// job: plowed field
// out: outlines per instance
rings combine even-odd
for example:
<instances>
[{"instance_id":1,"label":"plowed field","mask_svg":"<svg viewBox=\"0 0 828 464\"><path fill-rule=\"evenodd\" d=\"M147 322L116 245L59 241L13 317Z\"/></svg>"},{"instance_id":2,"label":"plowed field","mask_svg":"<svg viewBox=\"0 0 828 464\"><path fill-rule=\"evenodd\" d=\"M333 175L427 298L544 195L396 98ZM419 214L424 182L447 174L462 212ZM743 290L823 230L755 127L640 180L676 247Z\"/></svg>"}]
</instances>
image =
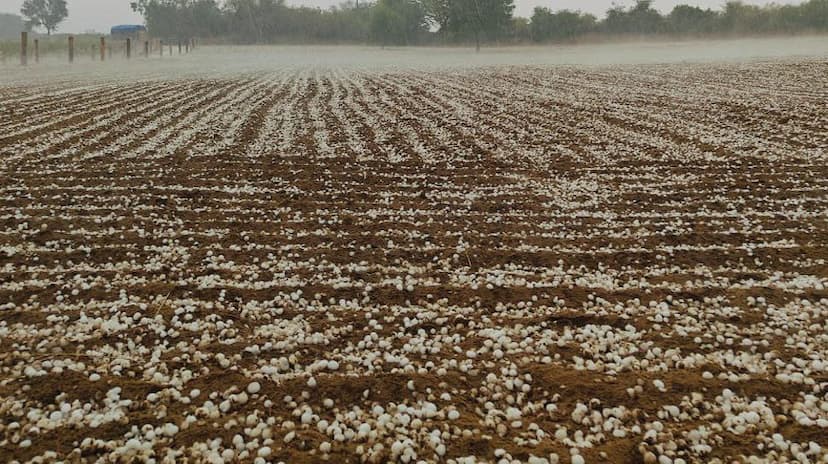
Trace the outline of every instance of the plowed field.
<instances>
[{"instance_id":1,"label":"plowed field","mask_svg":"<svg viewBox=\"0 0 828 464\"><path fill-rule=\"evenodd\" d=\"M3 460L223 462L560 462L828 462L828 63L804 60L695 65L512 67L405 71L309 67L213 77L11 84L0 87L0 452Z\"/></svg>"}]
</instances>

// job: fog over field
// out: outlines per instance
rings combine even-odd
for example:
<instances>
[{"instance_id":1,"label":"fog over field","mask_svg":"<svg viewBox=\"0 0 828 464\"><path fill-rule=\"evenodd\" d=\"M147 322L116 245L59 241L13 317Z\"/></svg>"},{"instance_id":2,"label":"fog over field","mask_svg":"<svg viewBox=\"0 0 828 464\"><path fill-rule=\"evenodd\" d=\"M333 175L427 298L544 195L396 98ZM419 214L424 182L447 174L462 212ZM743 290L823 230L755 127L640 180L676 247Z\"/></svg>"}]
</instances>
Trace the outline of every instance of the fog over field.
<instances>
[{"instance_id":1,"label":"fog over field","mask_svg":"<svg viewBox=\"0 0 828 464\"><path fill-rule=\"evenodd\" d=\"M775 58L828 57L828 40L821 36L807 37L794 37L668 42L628 42L612 44L511 47L483 48L479 54L467 47L390 47L383 49L365 46L268 46L200 47L193 54L162 57L138 58L128 61L121 58L101 63L79 55L79 63L68 65L63 57L45 59L39 67L0 66L0 78L7 83L34 82L55 79L84 78L94 80L114 78L127 79L215 76L252 72L278 71L282 69L311 67L389 70L398 69L470 68L483 66L604 65L728 61L741 62Z\"/></svg>"}]
</instances>

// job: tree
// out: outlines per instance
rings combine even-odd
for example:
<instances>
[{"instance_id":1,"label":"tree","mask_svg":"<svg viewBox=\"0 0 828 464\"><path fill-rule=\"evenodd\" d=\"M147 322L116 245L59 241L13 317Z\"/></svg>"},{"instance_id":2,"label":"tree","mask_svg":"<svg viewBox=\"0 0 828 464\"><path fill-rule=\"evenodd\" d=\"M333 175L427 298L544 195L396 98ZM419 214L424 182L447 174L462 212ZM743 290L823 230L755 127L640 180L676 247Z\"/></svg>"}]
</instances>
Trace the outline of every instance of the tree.
<instances>
[{"instance_id":1,"label":"tree","mask_svg":"<svg viewBox=\"0 0 828 464\"><path fill-rule=\"evenodd\" d=\"M491 40L495 41L507 35L512 25L513 0L429 0L427 4L429 19L438 25L441 34L453 40L462 40L473 39L476 45L476 50L479 52L482 40Z\"/></svg>"},{"instance_id":2,"label":"tree","mask_svg":"<svg viewBox=\"0 0 828 464\"><path fill-rule=\"evenodd\" d=\"M534 11L531 21L531 35L532 39L539 42L550 41L560 41L573 40L581 36L591 33L594 29L597 21L595 17L591 15L567 10L564 10L554 13L547 8L537 7Z\"/></svg>"},{"instance_id":3,"label":"tree","mask_svg":"<svg viewBox=\"0 0 828 464\"><path fill-rule=\"evenodd\" d=\"M149 32L157 37L169 39L186 39L194 37L212 37L225 33L224 18L216 0L139 0L131 3L132 9L144 17Z\"/></svg>"},{"instance_id":4,"label":"tree","mask_svg":"<svg viewBox=\"0 0 828 464\"><path fill-rule=\"evenodd\" d=\"M371 34L373 39L384 45L391 43L398 45L407 45L415 41L419 36L427 31L427 23L424 9L419 2L410 0L380 0L371 10Z\"/></svg>"},{"instance_id":5,"label":"tree","mask_svg":"<svg viewBox=\"0 0 828 464\"><path fill-rule=\"evenodd\" d=\"M51 32L57 30L57 25L63 21L68 15L67 3L66 0L25 0L21 9L21 13L26 19L29 27L36 27L41 26L46 29L47 35L51 35Z\"/></svg>"},{"instance_id":6,"label":"tree","mask_svg":"<svg viewBox=\"0 0 828 464\"><path fill-rule=\"evenodd\" d=\"M712 33L716 30L719 17L717 13L709 9L703 9L696 6L682 5L677 5L672 11L667 18L669 24L668 28L670 33L682 35L693 35L708 34Z\"/></svg>"},{"instance_id":7,"label":"tree","mask_svg":"<svg viewBox=\"0 0 828 464\"><path fill-rule=\"evenodd\" d=\"M603 23L606 32L613 34L655 34L663 31L663 19L659 12L652 7L652 0L637 0L636 4L628 11L621 6L615 6L607 12L607 16Z\"/></svg>"}]
</instances>

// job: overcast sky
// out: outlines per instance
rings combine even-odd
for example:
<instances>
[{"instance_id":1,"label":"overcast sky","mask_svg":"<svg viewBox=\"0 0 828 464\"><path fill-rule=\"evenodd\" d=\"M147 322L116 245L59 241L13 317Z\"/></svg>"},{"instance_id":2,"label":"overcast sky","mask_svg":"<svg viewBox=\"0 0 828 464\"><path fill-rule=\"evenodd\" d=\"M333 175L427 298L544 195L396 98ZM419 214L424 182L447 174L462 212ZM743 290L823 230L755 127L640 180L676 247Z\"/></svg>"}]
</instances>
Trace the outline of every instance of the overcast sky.
<instances>
[{"instance_id":1,"label":"overcast sky","mask_svg":"<svg viewBox=\"0 0 828 464\"><path fill-rule=\"evenodd\" d=\"M68 0L69 18L58 27L60 32L108 31L112 25L128 23L142 23L141 18L130 10L130 0ZM545 6L554 9L578 9L601 16L614 3L625 5L635 4L634 0L515 0L517 15L528 17L535 6ZM713 8L720 8L727 0L655 0L655 7L666 12L679 3L691 4ZM315 6L326 8L341 3L341 0L288 0L288 4ZM23 0L0 0L0 12L18 13ZM772 3L772 0L749 0L744 3L763 4ZM775 3L800 3L800 0L776 0Z\"/></svg>"}]
</instances>

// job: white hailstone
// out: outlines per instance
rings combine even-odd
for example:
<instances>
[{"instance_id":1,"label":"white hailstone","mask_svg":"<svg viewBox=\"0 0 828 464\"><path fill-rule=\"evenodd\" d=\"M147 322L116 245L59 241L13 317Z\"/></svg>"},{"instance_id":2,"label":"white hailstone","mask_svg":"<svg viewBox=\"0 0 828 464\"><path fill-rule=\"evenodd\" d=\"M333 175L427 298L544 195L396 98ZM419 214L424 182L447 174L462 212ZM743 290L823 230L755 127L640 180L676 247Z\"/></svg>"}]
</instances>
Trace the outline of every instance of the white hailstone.
<instances>
[{"instance_id":1,"label":"white hailstone","mask_svg":"<svg viewBox=\"0 0 828 464\"><path fill-rule=\"evenodd\" d=\"M194 399L198 397L201 393L199 389L192 389L189 394L190 397Z\"/></svg>"},{"instance_id":2,"label":"white hailstone","mask_svg":"<svg viewBox=\"0 0 828 464\"><path fill-rule=\"evenodd\" d=\"M225 413L229 411L231 407L231 403L229 400L225 400L220 403L219 407L220 411Z\"/></svg>"},{"instance_id":3,"label":"white hailstone","mask_svg":"<svg viewBox=\"0 0 828 464\"><path fill-rule=\"evenodd\" d=\"M673 463L672 459L665 455L660 455L658 459L659 464L673 464Z\"/></svg>"},{"instance_id":4,"label":"white hailstone","mask_svg":"<svg viewBox=\"0 0 828 464\"><path fill-rule=\"evenodd\" d=\"M172 437L176 435L179 431L180 430L178 426L176 424L172 423L168 423L163 426L162 431L163 435L164 435L168 437Z\"/></svg>"},{"instance_id":5,"label":"white hailstone","mask_svg":"<svg viewBox=\"0 0 828 464\"><path fill-rule=\"evenodd\" d=\"M459 411L458 411L454 409L448 412L448 419L451 420L455 420L459 419L460 415Z\"/></svg>"},{"instance_id":6,"label":"white hailstone","mask_svg":"<svg viewBox=\"0 0 828 464\"><path fill-rule=\"evenodd\" d=\"M31 446L32 444L31 440L29 439L24 439L26 440L22 440L19 445L22 448L27 448Z\"/></svg>"},{"instance_id":7,"label":"white hailstone","mask_svg":"<svg viewBox=\"0 0 828 464\"><path fill-rule=\"evenodd\" d=\"M509 407L506 411L506 419L510 421L514 421L520 419L522 415L521 411L518 409L513 407Z\"/></svg>"},{"instance_id":8,"label":"white hailstone","mask_svg":"<svg viewBox=\"0 0 828 464\"><path fill-rule=\"evenodd\" d=\"M317 386L317 382L315 378L314 377L310 377L307 382L307 386L311 388L315 388Z\"/></svg>"},{"instance_id":9,"label":"white hailstone","mask_svg":"<svg viewBox=\"0 0 828 464\"><path fill-rule=\"evenodd\" d=\"M654 380L653 383L654 387L660 391L664 391L666 387L665 386L664 382L658 379Z\"/></svg>"},{"instance_id":10,"label":"white hailstone","mask_svg":"<svg viewBox=\"0 0 828 464\"><path fill-rule=\"evenodd\" d=\"M284 440L285 443L289 443L295 438L296 434L294 431L290 431L285 435Z\"/></svg>"},{"instance_id":11,"label":"white hailstone","mask_svg":"<svg viewBox=\"0 0 828 464\"><path fill-rule=\"evenodd\" d=\"M494 358L498 359L502 359L504 355L503 351L499 349L497 349L493 351L493 354Z\"/></svg>"},{"instance_id":12,"label":"white hailstone","mask_svg":"<svg viewBox=\"0 0 828 464\"><path fill-rule=\"evenodd\" d=\"M266 446L264 446L258 450L257 454L259 457L266 458L271 455L272 451L270 447Z\"/></svg>"},{"instance_id":13,"label":"white hailstone","mask_svg":"<svg viewBox=\"0 0 828 464\"><path fill-rule=\"evenodd\" d=\"M310 424L313 420L313 416L312 411L308 410L306 410L301 416L301 423L306 425Z\"/></svg>"},{"instance_id":14,"label":"white hailstone","mask_svg":"<svg viewBox=\"0 0 828 464\"><path fill-rule=\"evenodd\" d=\"M331 443L327 442L322 442L319 447L320 452L324 453L326 454L330 452L332 448Z\"/></svg>"},{"instance_id":15,"label":"white hailstone","mask_svg":"<svg viewBox=\"0 0 828 464\"><path fill-rule=\"evenodd\" d=\"M333 399L327 398L323 400L323 406L329 409L333 407L334 405L334 401L332 400Z\"/></svg>"},{"instance_id":16,"label":"white hailstone","mask_svg":"<svg viewBox=\"0 0 828 464\"><path fill-rule=\"evenodd\" d=\"M573 454L571 458L571 464L585 464L585 459L579 454Z\"/></svg>"},{"instance_id":17,"label":"white hailstone","mask_svg":"<svg viewBox=\"0 0 828 464\"><path fill-rule=\"evenodd\" d=\"M247 392L251 394L255 394L261 391L261 386L257 381L256 383L255 381L250 383L247 387Z\"/></svg>"},{"instance_id":18,"label":"white hailstone","mask_svg":"<svg viewBox=\"0 0 828 464\"><path fill-rule=\"evenodd\" d=\"M327 369L334 371L339 369L339 364L337 361L333 360L329 360L327 363Z\"/></svg>"},{"instance_id":19,"label":"white hailstone","mask_svg":"<svg viewBox=\"0 0 828 464\"><path fill-rule=\"evenodd\" d=\"M97 373L93 373L89 376L89 380L95 382L101 380L101 376Z\"/></svg>"}]
</instances>

